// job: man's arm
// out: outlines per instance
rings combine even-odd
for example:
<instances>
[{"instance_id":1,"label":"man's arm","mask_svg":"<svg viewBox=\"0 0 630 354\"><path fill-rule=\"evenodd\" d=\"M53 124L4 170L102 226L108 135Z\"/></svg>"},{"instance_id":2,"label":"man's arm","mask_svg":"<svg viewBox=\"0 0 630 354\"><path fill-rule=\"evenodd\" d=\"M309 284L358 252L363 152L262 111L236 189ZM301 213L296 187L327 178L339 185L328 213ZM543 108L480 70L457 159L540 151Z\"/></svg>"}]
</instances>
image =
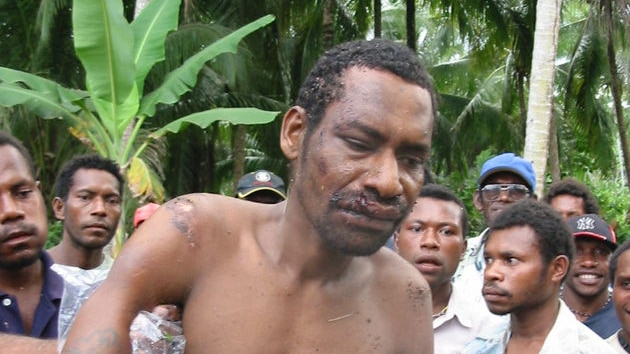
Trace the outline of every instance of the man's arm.
<instances>
[{"instance_id":1,"label":"man's arm","mask_svg":"<svg viewBox=\"0 0 630 354\"><path fill-rule=\"evenodd\" d=\"M2 352L13 353L32 353L55 354L57 353L57 340L51 339L42 339L24 336L15 335L0 333L0 341L2 348Z\"/></svg>"},{"instance_id":2,"label":"man's arm","mask_svg":"<svg viewBox=\"0 0 630 354\"><path fill-rule=\"evenodd\" d=\"M182 304L192 286L192 280L195 276L195 256L202 247L191 247L190 238L200 236L195 228L196 205L204 201L192 196L185 196L173 200L164 205L130 238L121 251L104 283L97 289L80 309L63 348L63 353L129 353L131 349L129 330L133 318L142 310L148 310L161 303Z\"/></svg>"}]
</instances>

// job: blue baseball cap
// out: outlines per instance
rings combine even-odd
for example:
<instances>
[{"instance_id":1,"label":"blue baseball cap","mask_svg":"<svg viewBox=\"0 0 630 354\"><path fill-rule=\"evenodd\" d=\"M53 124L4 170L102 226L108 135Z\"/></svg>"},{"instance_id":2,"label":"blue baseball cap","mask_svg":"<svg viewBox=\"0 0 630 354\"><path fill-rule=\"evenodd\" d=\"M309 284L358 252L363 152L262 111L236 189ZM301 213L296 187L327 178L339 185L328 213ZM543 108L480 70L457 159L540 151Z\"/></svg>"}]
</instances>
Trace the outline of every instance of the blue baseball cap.
<instances>
[{"instance_id":1,"label":"blue baseball cap","mask_svg":"<svg viewBox=\"0 0 630 354\"><path fill-rule=\"evenodd\" d=\"M535 173L531 162L524 159L512 153L504 153L487 160L482 166L481 173L478 181L478 185L481 186L484 180L488 178L491 175L500 172L509 172L521 176L533 193L535 191L536 183Z\"/></svg>"}]
</instances>

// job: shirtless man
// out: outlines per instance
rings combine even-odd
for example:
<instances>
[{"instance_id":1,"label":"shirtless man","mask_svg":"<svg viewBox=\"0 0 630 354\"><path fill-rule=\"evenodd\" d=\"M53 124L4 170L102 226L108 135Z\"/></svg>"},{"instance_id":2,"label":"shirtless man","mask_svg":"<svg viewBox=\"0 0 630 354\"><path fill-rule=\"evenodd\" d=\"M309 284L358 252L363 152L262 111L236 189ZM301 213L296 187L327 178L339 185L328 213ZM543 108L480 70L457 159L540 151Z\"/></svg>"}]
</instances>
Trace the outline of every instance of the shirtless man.
<instances>
[{"instance_id":1,"label":"shirtless man","mask_svg":"<svg viewBox=\"0 0 630 354\"><path fill-rule=\"evenodd\" d=\"M63 351L69 353L129 353L128 325L138 311L163 303L182 304L187 353L288 353L305 352L344 353L433 353L429 286L416 269L392 251L381 247L409 212L422 186L424 165L429 155L436 105L431 81L415 54L402 45L383 40L348 42L325 53L304 83L295 106L284 115L279 145L291 164L291 187L286 201L271 206L217 195L195 194L175 198L159 208L124 246L106 281L82 307Z\"/></svg>"}]
</instances>

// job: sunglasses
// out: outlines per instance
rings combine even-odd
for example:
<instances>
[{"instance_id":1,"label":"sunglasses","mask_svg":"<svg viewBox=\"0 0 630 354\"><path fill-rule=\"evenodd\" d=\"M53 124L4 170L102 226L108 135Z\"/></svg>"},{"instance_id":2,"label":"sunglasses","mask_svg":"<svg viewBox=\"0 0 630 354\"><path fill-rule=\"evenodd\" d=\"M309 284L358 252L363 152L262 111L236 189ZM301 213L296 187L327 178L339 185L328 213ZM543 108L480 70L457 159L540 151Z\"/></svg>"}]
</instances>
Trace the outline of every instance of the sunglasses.
<instances>
[{"instance_id":1,"label":"sunglasses","mask_svg":"<svg viewBox=\"0 0 630 354\"><path fill-rule=\"evenodd\" d=\"M489 201L495 201L499 199L503 191L507 192L509 198L514 201L520 200L530 196L531 192L529 188L521 184L489 184L479 189L482 199Z\"/></svg>"}]
</instances>

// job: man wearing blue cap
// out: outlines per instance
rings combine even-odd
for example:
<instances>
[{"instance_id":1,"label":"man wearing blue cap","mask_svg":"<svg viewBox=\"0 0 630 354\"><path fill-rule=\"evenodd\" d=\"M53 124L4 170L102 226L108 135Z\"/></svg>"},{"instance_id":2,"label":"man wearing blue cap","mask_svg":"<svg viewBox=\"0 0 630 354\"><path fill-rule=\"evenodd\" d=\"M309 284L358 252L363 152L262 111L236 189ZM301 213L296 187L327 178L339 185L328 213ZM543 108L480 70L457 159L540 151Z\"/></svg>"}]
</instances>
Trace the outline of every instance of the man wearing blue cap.
<instances>
[{"instance_id":1,"label":"man wearing blue cap","mask_svg":"<svg viewBox=\"0 0 630 354\"><path fill-rule=\"evenodd\" d=\"M474 206L483 214L487 225L491 224L499 213L514 202L526 198L536 198L535 194L536 180L532 163L512 153L503 153L488 160L483 164L478 182L478 186L473 195ZM466 252L453 279L457 282L461 282L462 286L473 291L474 297L479 303L484 303L481 293L484 265L481 239L488 229L487 228L478 236L469 238Z\"/></svg>"}]
</instances>

